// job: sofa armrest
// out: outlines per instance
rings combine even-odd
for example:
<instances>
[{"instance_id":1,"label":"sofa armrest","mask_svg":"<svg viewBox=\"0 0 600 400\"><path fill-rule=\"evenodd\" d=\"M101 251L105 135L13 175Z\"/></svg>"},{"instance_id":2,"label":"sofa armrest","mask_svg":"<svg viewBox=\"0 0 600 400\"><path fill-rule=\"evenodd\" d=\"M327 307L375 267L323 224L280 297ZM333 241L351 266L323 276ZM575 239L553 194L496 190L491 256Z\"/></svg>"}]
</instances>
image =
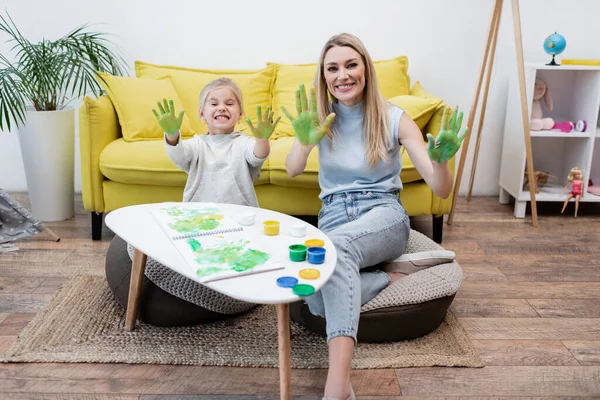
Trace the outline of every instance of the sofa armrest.
<instances>
[{"instance_id":1,"label":"sofa armrest","mask_svg":"<svg viewBox=\"0 0 600 400\"><path fill-rule=\"evenodd\" d=\"M95 99L86 96L79 110L79 124L80 146L82 193L83 202L85 210L96 212L104 212L103 182L105 178L100 170L99 160L101 152L108 144L121 136L121 130L116 112L110 99L105 95Z\"/></svg>"},{"instance_id":2,"label":"sofa armrest","mask_svg":"<svg viewBox=\"0 0 600 400\"><path fill-rule=\"evenodd\" d=\"M431 133L435 138L439 133L441 126L444 110L448 109L449 113L453 111L450 107L443 103L442 104L433 115L423 130L423 133ZM431 211L432 215L439 216L450 212L452 201L452 192L447 199L443 199L432 194L432 209ZM454 181L455 167L455 163L456 155L447 162L450 170Z\"/></svg>"}]
</instances>

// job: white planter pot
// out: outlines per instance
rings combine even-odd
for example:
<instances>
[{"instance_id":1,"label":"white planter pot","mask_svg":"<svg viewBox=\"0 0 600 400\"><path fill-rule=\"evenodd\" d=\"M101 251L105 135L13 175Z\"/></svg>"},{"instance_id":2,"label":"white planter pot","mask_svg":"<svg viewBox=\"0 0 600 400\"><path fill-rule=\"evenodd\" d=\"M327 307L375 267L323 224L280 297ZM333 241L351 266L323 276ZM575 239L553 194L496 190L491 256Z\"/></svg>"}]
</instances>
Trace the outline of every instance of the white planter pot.
<instances>
[{"instance_id":1,"label":"white planter pot","mask_svg":"<svg viewBox=\"0 0 600 400\"><path fill-rule=\"evenodd\" d=\"M19 139L33 215L42 221L58 221L71 218L74 214L74 111L71 107L60 111L36 111L28 108L25 125L19 128Z\"/></svg>"}]
</instances>

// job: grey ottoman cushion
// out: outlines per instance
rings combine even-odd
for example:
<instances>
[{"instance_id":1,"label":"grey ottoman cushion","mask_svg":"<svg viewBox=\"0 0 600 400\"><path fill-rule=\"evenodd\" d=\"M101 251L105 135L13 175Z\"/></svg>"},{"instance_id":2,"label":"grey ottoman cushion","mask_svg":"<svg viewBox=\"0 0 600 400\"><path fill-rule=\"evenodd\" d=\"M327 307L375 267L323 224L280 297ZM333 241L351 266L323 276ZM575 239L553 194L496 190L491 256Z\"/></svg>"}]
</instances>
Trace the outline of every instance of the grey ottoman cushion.
<instances>
[{"instance_id":1,"label":"grey ottoman cushion","mask_svg":"<svg viewBox=\"0 0 600 400\"><path fill-rule=\"evenodd\" d=\"M462 270L456 261L423 269L413 273L399 280L385 289L377 296L362 306L357 339L363 342L377 342L407 340L422 336L436 329L444 319L447 311L454 298L462 280ZM308 329L319 334L325 335L325 320L321 317L312 315L304 302L300 301L290 305L291 318ZM406 253L413 253L434 250L442 250L443 248L419 232L411 230L407 246ZM385 265L380 265L379 268L383 269Z\"/></svg>"},{"instance_id":2,"label":"grey ottoman cushion","mask_svg":"<svg viewBox=\"0 0 600 400\"><path fill-rule=\"evenodd\" d=\"M234 309L236 313L222 313L199 305L176 296L159 287L146 276L144 276L139 300L138 313L138 319L143 322L158 326L181 326L197 324L229 318L235 314L248 309L244 307L232 307L228 305L226 299L222 302L214 301L213 297L207 296L213 299L209 302L213 306L222 305L223 309L229 310ZM116 299L121 306L126 309L127 305L132 262L128 252L127 244L122 238L115 236L108 249L105 264L105 271L108 284ZM148 258L149 262L156 262ZM250 305L251 309L257 305Z\"/></svg>"}]
</instances>

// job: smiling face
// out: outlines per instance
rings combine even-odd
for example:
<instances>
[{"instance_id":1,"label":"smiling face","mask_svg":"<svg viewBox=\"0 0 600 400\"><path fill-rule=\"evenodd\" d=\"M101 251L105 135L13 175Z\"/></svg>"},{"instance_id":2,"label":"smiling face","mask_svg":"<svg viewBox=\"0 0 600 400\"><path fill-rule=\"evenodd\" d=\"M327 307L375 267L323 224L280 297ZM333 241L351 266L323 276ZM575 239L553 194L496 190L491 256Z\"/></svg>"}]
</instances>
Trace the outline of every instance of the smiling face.
<instances>
[{"instance_id":1,"label":"smiling face","mask_svg":"<svg viewBox=\"0 0 600 400\"><path fill-rule=\"evenodd\" d=\"M324 58L323 73L329 92L339 101L343 104L350 107L359 103L363 98L365 86L365 66L360 54L352 48L348 46L333 46L327 52Z\"/></svg>"},{"instance_id":2,"label":"smiling face","mask_svg":"<svg viewBox=\"0 0 600 400\"><path fill-rule=\"evenodd\" d=\"M200 118L206 122L209 134L228 134L234 132L235 125L241 119L241 107L237 98L231 89L227 87L217 87L208 93L205 102L200 111Z\"/></svg>"}]
</instances>

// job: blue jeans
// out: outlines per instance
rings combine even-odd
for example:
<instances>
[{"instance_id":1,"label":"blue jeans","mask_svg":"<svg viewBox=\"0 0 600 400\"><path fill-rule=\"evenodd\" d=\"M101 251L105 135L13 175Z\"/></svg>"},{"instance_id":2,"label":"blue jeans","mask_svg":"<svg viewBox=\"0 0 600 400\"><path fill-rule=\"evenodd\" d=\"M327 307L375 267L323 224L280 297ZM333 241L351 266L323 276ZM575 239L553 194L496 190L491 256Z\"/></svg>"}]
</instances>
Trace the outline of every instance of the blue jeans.
<instances>
[{"instance_id":1,"label":"blue jeans","mask_svg":"<svg viewBox=\"0 0 600 400\"><path fill-rule=\"evenodd\" d=\"M347 192L325 196L319 215L319 229L326 233L335 246L337 254L337 263L332 276L322 289L305 300L312 314L324 317L326 321L327 341L338 336L352 337L356 341L361 306L369 301L389 285L390 279L383 271L359 272L363 269L396 258L404 254L410 231L410 221L396 193L356 192Z\"/></svg>"}]
</instances>

